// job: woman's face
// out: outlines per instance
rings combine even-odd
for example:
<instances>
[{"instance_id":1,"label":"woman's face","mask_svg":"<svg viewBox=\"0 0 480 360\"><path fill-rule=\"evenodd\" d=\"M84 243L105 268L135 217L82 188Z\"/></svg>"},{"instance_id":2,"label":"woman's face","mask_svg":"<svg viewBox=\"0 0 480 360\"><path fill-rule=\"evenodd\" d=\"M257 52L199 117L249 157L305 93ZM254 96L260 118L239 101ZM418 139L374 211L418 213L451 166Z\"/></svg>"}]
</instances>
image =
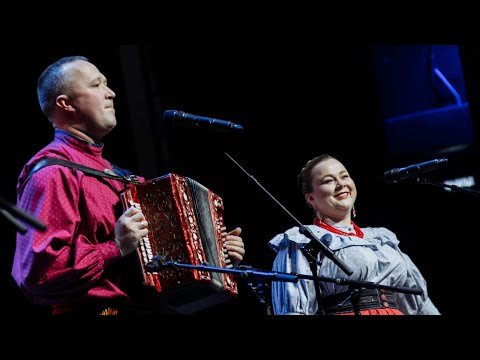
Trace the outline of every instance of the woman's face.
<instances>
[{"instance_id":1,"label":"woman's face","mask_svg":"<svg viewBox=\"0 0 480 360\"><path fill-rule=\"evenodd\" d=\"M350 214L357 195L355 183L342 163L335 159L328 159L317 164L312 170L312 192L304 194L307 202L315 211L317 216L321 219L329 218L336 222L338 222L346 219L350 221Z\"/></svg>"}]
</instances>

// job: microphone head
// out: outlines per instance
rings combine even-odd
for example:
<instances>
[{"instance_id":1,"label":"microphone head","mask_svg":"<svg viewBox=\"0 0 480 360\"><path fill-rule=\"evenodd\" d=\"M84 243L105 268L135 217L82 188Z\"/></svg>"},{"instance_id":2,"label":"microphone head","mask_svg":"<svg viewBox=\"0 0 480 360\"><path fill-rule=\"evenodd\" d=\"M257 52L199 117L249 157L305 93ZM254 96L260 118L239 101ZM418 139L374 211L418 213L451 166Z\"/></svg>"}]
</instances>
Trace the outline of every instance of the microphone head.
<instances>
[{"instance_id":1,"label":"microphone head","mask_svg":"<svg viewBox=\"0 0 480 360\"><path fill-rule=\"evenodd\" d=\"M213 132L236 133L240 133L244 130L242 125L229 121L186 113L186 112L175 110L164 110L163 119L174 127L189 128Z\"/></svg>"},{"instance_id":2,"label":"microphone head","mask_svg":"<svg viewBox=\"0 0 480 360\"><path fill-rule=\"evenodd\" d=\"M231 126L230 127L234 132L239 133L244 131L244 129L242 125L235 123L231 123Z\"/></svg>"},{"instance_id":3,"label":"microphone head","mask_svg":"<svg viewBox=\"0 0 480 360\"><path fill-rule=\"evenodd\" d=\"M449 161L448 160L447 158L440 158L442 159L437 159L437 163L438 165L445 164Z\"/></svg>"},{"instance_id":4,"label":"microphone head","mask_svg":"<svg viewBox=\"0 0 480 360\"><path fill-rule=\"evenodd\" d=\"M398 169L395 169L387 171L384 174L384 179L385 183L397 183L398 181L397 177L396 179L396 174L398 173Z\"/></svg>"},{"instance_id":5,"label":"microphone head","mask_svg":"<svg viewBox=\"0 0 480 360\"><path fill-rule=\"evenodd\" d=\"M448 162L448 159L444 158L440 159L436 159L408 166L401 168L397 168L384 172L384 181L387 183L396 183L404 179L413 178L420 174L434 170L438 168L442 165Z\"/></svg>"},{"instance_id":6,"label":"microphone head","mask_svg":"<svg viewBox=\"0 0 480 360\"><path fill-rule=\"evenodd\" d=\"M176 116L180 116L179 113L182 113L176 110L165 110L163 115L163 119L166 120L174 120L178 117Z\"/></svg>"}]
</instances>

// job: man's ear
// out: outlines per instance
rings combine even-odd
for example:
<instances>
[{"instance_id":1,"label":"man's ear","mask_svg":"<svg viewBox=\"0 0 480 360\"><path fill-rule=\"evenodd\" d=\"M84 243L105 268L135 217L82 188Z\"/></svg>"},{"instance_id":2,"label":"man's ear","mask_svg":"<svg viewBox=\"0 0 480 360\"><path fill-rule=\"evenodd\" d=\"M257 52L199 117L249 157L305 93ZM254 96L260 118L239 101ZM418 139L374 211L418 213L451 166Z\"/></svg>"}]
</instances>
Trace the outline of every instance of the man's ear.
<instances>
[{"instance_id":1,"label":"man's ear","mask_svg":"<svg viewBox=\"0 0 480 360\"><path fill-rule=\"evenodd\" d=\"M74 111L75 109L73 105L72 104L72 100L66 95L59 95L56 99L56 105L65 111Z\"/></svg>"}]
</instances>

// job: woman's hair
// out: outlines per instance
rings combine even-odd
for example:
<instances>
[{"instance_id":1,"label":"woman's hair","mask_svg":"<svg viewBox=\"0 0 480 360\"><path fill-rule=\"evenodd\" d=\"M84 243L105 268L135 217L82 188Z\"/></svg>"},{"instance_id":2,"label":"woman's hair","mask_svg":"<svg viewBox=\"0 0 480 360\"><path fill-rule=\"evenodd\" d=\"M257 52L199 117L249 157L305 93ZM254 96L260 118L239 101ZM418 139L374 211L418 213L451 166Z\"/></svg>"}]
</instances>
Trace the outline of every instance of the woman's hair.
<instances>
[{"instance_id":1,"label":"woman's hair","mask_svg":"<svg viewBox=\"0 0 480 360\"><path fill-rule=\"evenodd\" d=\"M68 79L65 75L63 68L65 64L81 60L89 62L88 58L84 56L68 56L60 59L50 65L43 71L38 80L37 85L37 90L38 100L42 111L49 119L52 114L55 105L56 99L58 96L64 93L68 85Z\"/></svg>"},{"instance_id":2,"label":"woman's hair","mask_svg":"<svg viewBox=\"0 0 480 360\"><path fill-rule=\"evenodd\" d=\"M298 185L303 195L304 194L309 193L313 191L312 184L312 170L317 164L326 160L333 159L337 159L332 156L328 154L322 154L310 160L305 164L297 178Z\"/></svg>"}]
</instances>

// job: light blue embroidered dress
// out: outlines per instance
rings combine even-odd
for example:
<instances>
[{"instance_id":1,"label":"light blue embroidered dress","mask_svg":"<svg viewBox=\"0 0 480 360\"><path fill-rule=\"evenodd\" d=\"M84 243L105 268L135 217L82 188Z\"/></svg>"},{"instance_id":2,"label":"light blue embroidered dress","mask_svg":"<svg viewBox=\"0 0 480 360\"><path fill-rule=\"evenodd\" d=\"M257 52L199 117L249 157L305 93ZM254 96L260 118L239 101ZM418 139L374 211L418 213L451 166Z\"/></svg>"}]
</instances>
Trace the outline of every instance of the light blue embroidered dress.
<instances>
[{"instance_id":1,"label":"light blue embroidered dress","mask_svg":"<svg viewBox=\"0 0 480 360\"><path fill-rule=\"evenodd\" d=\"M416 265L412 262L410 258L399 249L399 241L394 233L385 228L362 228L364 235L363 239L356 236L338 235L315 225L308 225L308 228L346 264L351 268L353 274L348 276L331 260L320 252L317 259L322 262L318 272L319 276L330 278L343 278L350 280L373 282L389 286L415 288L423 290L423 295L415 295L395 292L396 299L399 310L406 315L440 315L439 311L428 297L426 282ZM272 306L276 315L300 314L311 315L315 314L318 308L313 281L308 279L299 279L297 283L272 281ZM300 250L311 241L306 236L300 233L298 227L294 227L281 234L276 235L269 243L270 247L277 252L273 267L274 271L312 275L307 259ZM347 291L349 286L321 281L322 297ZM339 230L346 232L352 232L354 228L348 226L342 227L335 225Z\"/></svg>"}]
</instances>

